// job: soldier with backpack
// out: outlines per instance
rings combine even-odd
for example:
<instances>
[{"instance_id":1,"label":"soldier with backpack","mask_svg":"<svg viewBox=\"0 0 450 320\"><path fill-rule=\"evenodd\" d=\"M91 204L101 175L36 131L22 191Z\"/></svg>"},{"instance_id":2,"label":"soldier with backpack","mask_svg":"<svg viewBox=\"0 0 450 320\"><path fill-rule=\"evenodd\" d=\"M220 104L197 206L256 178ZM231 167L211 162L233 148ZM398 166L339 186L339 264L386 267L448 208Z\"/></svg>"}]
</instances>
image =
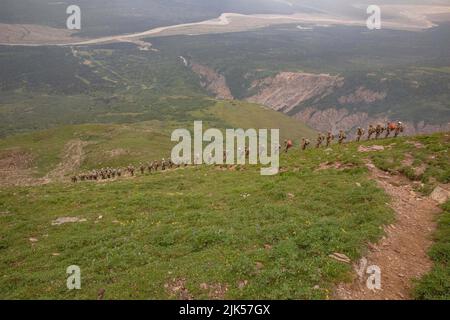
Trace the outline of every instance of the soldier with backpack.
<instances>
[{"instance_id":1,"label":"soldier with backpack","mask_svg":"<svg viewBox=\"0 0 450 320\"><path fill-rule=\"evenodd\" d=\"M307 149L306 148L310 145L310 140L305 138L302 138L301 147L301 148L303 151Z\"/></svg>"},{"instance_id":2,"label":"soldier with backpack","mask_svg":"<svg viewBox=\"0 0 450 320\"><path fill-rule=\"evenodd\" d=\"M359 127L357 129L357 137L356 141L359 142L360 142L361 139L365 132L363 128Z\"/></svg>"},{"instance_id":3,"label":"soldier with backpack","mask_svg":"<svg viewBox=\"0 0 450 320\"><path fill-rule=\"evenodd\" d=\"M292 140L285 140L285 153L287 153L289 149L293 147L293 143Z\"/></svg>"},{"instance_id":4,"label":"soldier with backpack","mask_svg":"<svg viewBox=\"0 0 450 320\"><path fill-rule=\"evenodd\" d=\"M334 139L335 138L331 131L330 130L327 134L326 141L326 147L329 147L331 143Z\"/></svg>"},{"instance_id":5,"label":"soldier with backpack","mask_svg":"<svg viewBox=\"0 0 450 320\"><path fill-rule=\"evenodd\" d=\"M316 145L316 148L320 148L325 138L324 137L321 132L320 134L319 132Z\"/></svg>"},{"instance_id":6,"label":"soldier with backpack","mask_svg":"<svg viewBox=\"0 0 450 320\"><path fill-rule=\"evenodd\" d=\"M340 130L338 138L338 143L341 144L342 144L347 137L346 136L346 135L343 130Z\"/></svg>"}]
</instances>

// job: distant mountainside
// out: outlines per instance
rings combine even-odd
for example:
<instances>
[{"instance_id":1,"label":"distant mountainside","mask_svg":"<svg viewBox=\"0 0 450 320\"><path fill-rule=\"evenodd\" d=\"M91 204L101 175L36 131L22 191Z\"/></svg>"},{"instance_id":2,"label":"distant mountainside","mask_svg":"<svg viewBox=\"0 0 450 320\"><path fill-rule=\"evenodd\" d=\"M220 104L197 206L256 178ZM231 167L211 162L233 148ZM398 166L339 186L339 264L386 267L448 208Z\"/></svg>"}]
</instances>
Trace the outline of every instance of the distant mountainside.
<instances>
[{"instance_id":1,"label":"distant mountainside","mask_svg":"<svg viewBox=\"0 0 450 320\"><path fill-rule=\"evenodd\" d=\"M343 129L353 133L356 127L389 120L401 120L406 122L408 134L449 130L450 114L450 44L447 40L450 35L450 24L420 32L382 30L374 33L360 27L314 27L302 30L291 24L247 32L210 35L161 37L145 39L144 44L126 43L74 48L42 47L0 47L0 66L0 111L1 135L64 124L126 122L161 120L193 119L189 112L209 106L208 98L245 100L261 104L294 117L320 131Z\"/></svg>"},{"instance_id":2,"label":"distant mountainside","mask_svg":"<svg viewBox=\"0 0 450 320\"><path fill-rule=\"evenodd\" d=\"M408 134L450 130L450 24L443 22L437 27L418 32L382 29L374 31L361 27L308 24L287 24L267 27L252 31L201 35L155 36L126 43L68 47L14 47L0 46L0 136L66 124L101 123L130 123L153 120L164 121L193 120L192 111L202 109L210 105L209 98L254 102L284 113L320 131L345 129L350 133L358 126L366 127L371 123L401 120L406 123ZM287 13L300 8L297 1L264 1L255 6L255 0L239 1L146 1L132 0L126 3L99 0L78 2L86 9L86 32L94 34L122 33L128 27L139 31L149 28L138 23L159 25L193 21L214 17L225 11L252 13ZM1 3L0 22L38 23L44 21L50 25L60 20L59 12L69 1L50 4L42 0L30 1L8 1ZM312 5L301 2L304 10L335 10L330 2L324 0ZM168 21L154 20L150 17L168 11L160 16ZM122 17L118 20L107 20L113 16Z\"/></svg>"},{"instance_id":3,"label":"distant mountainside","mask_svg":"<svg viewBox=\"0 0 450 320\"><path fill-rule=\"evenodd\" d=\"M148 39L163 52L175 52L191 62L192 71L197 72L201 85L217 98L220 92L229 92L235 99L242 99L261 104L294 117L321 131L343 129L353 133L357 126L366 127L370 124L401 120L407 124L407 134L425 133L450 130L450 46L447 40L450 35L450 24L444 24L439 27L421 32L382 30L375 33L359 27L306 27L299 29L297 25L276 26L246 33ZM212 40L215 44L213 49L208 45ZM198 72L201 61L203 72Z\"/></svg>"}]
</instances>

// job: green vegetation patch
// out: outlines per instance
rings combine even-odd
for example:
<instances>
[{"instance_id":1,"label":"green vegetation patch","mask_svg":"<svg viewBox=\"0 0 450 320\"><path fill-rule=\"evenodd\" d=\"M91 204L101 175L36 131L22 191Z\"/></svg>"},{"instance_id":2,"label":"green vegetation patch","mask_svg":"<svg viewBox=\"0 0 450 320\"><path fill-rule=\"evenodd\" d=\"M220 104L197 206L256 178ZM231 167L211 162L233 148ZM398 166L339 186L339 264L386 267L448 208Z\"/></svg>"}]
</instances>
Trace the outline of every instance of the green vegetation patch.
<instances>
[{"instance_id":1,"label":"green vegetation patch","mask_svg":"<svg viewBox=\"0 0 450 320\"><path fill-rule=\"evenodd\" d=\"M358 167L342 171L336 170L315 171L318 161L334 159L334 155L324 158L322 150L311 150L306 153L301 167L291 167L278 176L263 178L255 168L249 167L228 171L213 167L197 167L106 183L54 184L38 187L4 189L0 190L0 261L2 298L28 298L95 299L100 288L106 289L105 298L144 299L180 298L179 292L171 290L173 283L182 282L190 295L197 299L215 298L258 299L326 299L336 283L347 278L352 266L335 261L327 256L337 251L357 260L363 253L367 242L375 240L383 234L381 225L392 221L392 213L386 204L388 199L373 181L368 180L366 169ZM82 274L82 289L78 291L67 291L65 269L70 265L80 265ZM87 221L53 226L51 222L61 217L77 217ZM298 150L282 157L282 163L297 163L301 154ZM208 288L222 288L223 293L216 297Z\"/></svg>"},{"instance_id":2,"label":"green vegetation patch","mask_svg":"<svg viewBox=\"0 0 450 320\"><path fill-rule=\"evenodd\" d=\"M430 273L424 276L421 280L417 282L415 289L415 296L417 299L436 300L450 300L450 202L447 202L443 207L444 212L442 214L439 220L438 227L435 237L435 243L429 253L435 265Z\"/></svg>"}]
</instances>

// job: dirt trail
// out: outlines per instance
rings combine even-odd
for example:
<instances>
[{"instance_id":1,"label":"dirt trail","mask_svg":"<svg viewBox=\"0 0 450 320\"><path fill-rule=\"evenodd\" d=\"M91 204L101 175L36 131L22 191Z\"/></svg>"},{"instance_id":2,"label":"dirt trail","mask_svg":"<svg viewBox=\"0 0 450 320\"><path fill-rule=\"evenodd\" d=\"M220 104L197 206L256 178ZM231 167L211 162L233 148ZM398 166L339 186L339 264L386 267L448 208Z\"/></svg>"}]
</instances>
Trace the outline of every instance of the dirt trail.
<instances>
[{"instance_id":1,"label":"dirt trail","mask_svg":"<svg viewBox=\"0 0 450 320\"><path fill-rule=\"evenodd\" d=\"M32 167L33 159L32 155L19 149L7 151L0 155L0 186L30 186L46 184L55 181L60 181L67 179L66 175L76 171L80 166L84 157L83 147L89 143L78 140L72 140L67 143L63 151L63 159L55 168L44 177L40 178L33 177L35 173Z\"/></svg>"},{"instance_id":2,"label":"dirt trail","mask_svg":"<svg viewBox=\"0 0 450 320\"><path fill-rule=\"evenodd\" d=\"M66 178L65 175L76 171L80 166L84 157L84 153L83 149L88 143L84 141L78 140L72 140L67 143L64 149L63 154L63 158L61 162L50 172L46 176L47 179L54 181L62 180Z\"/></svg>"},{"instance_id":3,"label":"dirt trail","mask_svg":"<svg viewBox=\"0 0 450 320\"><path fill-rule=\"evenodd\" d=\"M426 253L432 244L432 235L436 227L435 219L440 210L436 202L428 198L422 197L414 192L411 183L407 178L400 176L393 176L376 168L372 163L367 162L371 175L378 183L392 198L391 206L396 214L396 222L392 225L385 227L386 235L379 243L369 245L370 249L366 257L368 266L377 265L381 270L381 290L370 291L366 285L367 275L359 278L356 273L353 283L339 285L335 294L336 299L382 300L387 299L398 300L411 299L412 281L428 272L432 266L432 262ZM360 266L355 266L356 271Z\"/></svg>"}]
</instances>

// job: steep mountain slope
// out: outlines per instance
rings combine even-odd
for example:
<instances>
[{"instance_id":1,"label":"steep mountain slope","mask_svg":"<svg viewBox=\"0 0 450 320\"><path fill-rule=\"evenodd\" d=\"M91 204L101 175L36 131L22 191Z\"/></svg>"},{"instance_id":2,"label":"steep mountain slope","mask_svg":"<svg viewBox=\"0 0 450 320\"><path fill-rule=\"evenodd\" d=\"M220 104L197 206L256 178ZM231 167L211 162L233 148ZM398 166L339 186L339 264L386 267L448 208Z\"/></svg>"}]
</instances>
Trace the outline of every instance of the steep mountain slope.
<instances>
[{"instance_id":1,"label":"steep mountain slope","mask_svg":"<svg viewBox=\"0 0 450 320\"><path fill-rule=\"evenodd\" d=\"M351 132L358 126L366 127L371 124L400 120L406 123L408 134L449 130L450 114L450 80L449 65L450 47L447 40L450 34L449 25L444 24L439 27L423 32L413 32L384 30L373 32L357 27L315 27L299 29L297 25L287 25L236 34L162 38L150 40L163 52L176 52L190 60L197 61L224 77L233 97L261 103L308 123L319 131L344 129ZM213 40L215 44L213 48L209 45Z\"/></svg>"},{"instance_id":2,"label":"steep mountain slope","mask_svg":"<svg viewBox=\"0 0 450 320\"><path fill-rule=\"evenodd\" d=\"M259 80L253 82L250 91L254 91L258 93L246 99L249 101L269 106L275 110L287 113L300 104L311 99L319 99L325 97L333 92L335 88L342 87L344 79L337 76L333 76L325 74L316 74L285 72L281 72L274 77L270 77Z\"/></svg>"},{"instance_id":3,"label":"steep mountain slope","mask_svg":"<svg viewBox=\"0 0 450 320\"><path fill-rule=\"evenodd\" d=\"M393 212L388 203L389 199L372 178L364 163L368 158L387 175L404 179L400 172L411 173L419 160L427 165L420 177L411 175L414 198L425 197L436 184L449 182L449 135L437 135L363 142L367 149L375 143L384 147L382 151L358 152L358 144L334 145L330 150L320 149L301 152L297 149L281 157L282 174L271 177L262 177L256 167L248 166L227 169L206 166L192 167L117 179L109 182L53 183L44 186L0 188L0 269L3 275L0 279L2 298L23 298L96 299L99 292L104 292L104 299L170 298L169 299L329 299L337 284L352 277L355 272L349 262L356 262L367 253L367 243L376 243L384 234L382 226L394 223ZM65 273L67 266L75 263L82 269L82 290L67 291ZM402 277L391 270L382 270L391 277ZM411 163L404 162L407 153L416 160ZM136 158L129 154L128 161L133 162Z\"/></svg>"},{"instance_id":4,"label":"steep mountain slope","mask_svg":"<svg viewBox=\"0 0 450 320\"><path fill-rule=\"evenodd\" d=\"M201 86L216 97L218 99L225 99L232 100L233 98L230 90L227 85L225 77L214 70L206 66L196 63L191 63L190 66L193 72L194 72L200 77L201 81Z\"/></svg>"},{"instance_id":5,"label":"steep mountain slope","mask_svg":"<svg viewBox=\"0 0 450 320\"><path fill-rule=\"evenodd\" d=\"M170 139L172 131L178 128L192 129L194 120L203 120L205 128L210 127L223 129L232 128L256 128L280 129L280 139L299 139L303 137L313 138L316 134L313 130L293 119L269 109L249 103L236 101L230 102L218 102L211 100L208 107L189 112L189 118L176 121L156 121L140 122L132 124L92 124L57 127L47 130L11 136L0 140L0 184L6 185L39 184L68 179L68 176L82 170L90 170L105 167L124 167L129 165L130 158L134 162L147 162L170 157L171 150L174 144Z\"/></svg>"}]
</instances>

